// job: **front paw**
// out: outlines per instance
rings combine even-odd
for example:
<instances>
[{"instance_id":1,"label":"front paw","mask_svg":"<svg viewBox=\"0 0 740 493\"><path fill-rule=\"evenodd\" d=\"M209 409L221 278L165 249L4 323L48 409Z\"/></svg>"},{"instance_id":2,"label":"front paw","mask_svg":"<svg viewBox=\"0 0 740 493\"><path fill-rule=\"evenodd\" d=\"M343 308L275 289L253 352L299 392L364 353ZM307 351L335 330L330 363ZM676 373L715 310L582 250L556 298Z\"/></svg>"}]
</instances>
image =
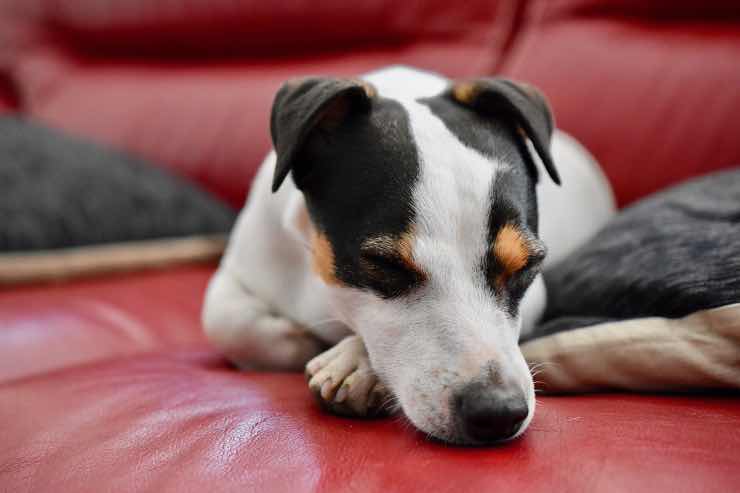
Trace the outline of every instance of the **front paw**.
<instances>
[{"instance_id":1,"label":"front paw","mask_svg":"<svg viewBox=\"0 0 740 493\"><path fill-rule=\"evenodd\" d=\"M388 412L387 404L391 398L391 394L375 374L370 365L366 349L360 336L353 335L346 338L333 347L309 361L305 369L306 376L309 382L309 388L323 408L334 414L351 417L373 417L383 415Z\"/></svg>"}]
</instances>

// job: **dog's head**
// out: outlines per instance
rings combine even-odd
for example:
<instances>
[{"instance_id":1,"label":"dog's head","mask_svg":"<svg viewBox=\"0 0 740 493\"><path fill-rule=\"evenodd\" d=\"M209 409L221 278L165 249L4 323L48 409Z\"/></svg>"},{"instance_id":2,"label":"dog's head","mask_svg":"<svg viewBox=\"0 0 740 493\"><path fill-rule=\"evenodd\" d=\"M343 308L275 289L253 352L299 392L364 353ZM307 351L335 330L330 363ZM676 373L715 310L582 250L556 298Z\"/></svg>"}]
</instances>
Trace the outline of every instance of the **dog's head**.
<instances>
[{"instance_id":1,"label":"dog's head","mask_svg":"<svg viewBox=\"0 0 740 493\"><path fill-rule=\"evenodd\" d=\"M537 235L536 169L530 149L534 149L555 181L559 180L548 149L554 122L543 97L533 88L502 79L483 79L453 83L444 91L432 97L390 99L362 80L312 78L288 82L277 92L270 125L277 156L273 190L277 190L290 172L304 198L312 226L307 234L315 270L328 286L335 312L363 337L375 372L391 389L408 418L421 430L442 440L459 443L487 443L515 437L525 430L534 412L533 380L517 344L521 325L519 303L538 272L546 250Z\"/></svg>"}]
</instances>

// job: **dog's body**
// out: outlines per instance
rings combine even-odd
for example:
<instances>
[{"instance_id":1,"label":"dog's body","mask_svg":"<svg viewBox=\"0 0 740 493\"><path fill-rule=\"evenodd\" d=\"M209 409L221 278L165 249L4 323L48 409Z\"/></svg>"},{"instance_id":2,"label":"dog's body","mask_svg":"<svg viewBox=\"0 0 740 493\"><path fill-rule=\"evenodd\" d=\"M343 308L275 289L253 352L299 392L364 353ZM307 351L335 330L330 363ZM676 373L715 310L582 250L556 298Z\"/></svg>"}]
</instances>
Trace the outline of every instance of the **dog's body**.
<instances>
[{"instance_id":1,"label":"dog's body","mask_svg":"<svg viewBox=\"0 0 740 493\"><path fill-rule=\"evenodd\" d=\"M535 406L531 374L516 344L521 331L530 329L545 309L546 295L539 269L547 245L549 263L558 261L593 234L615 211L609 186L593 160L572 138L555 131L551 148L565 185L561 188L541 178L534 193L537 172L524 164L527 147L543 156L542 132L522 146L511 126L495 123L463 105L476 106L487 88L457 85L450 94L450 81L436 75L400 67L372 73L360 81L313 80L285 85L273 106L272 132L277 153L272 151L262 165L220 267L208 288L203 322L210 340L238 365L297 370L306 366L311 388L328 407L339 413L365 415L392 397L416 426L439 439L461 443L482 443L519 436L529 423ZM540 128L516 121L532 137ZM545 167L557 179L549 155L544 155ZM506 93L521 105L518 99L529 92ZM291 170L295 183L280 183ZM309 122L296 122L307 114Z\"/></svg>"}]
</instances>

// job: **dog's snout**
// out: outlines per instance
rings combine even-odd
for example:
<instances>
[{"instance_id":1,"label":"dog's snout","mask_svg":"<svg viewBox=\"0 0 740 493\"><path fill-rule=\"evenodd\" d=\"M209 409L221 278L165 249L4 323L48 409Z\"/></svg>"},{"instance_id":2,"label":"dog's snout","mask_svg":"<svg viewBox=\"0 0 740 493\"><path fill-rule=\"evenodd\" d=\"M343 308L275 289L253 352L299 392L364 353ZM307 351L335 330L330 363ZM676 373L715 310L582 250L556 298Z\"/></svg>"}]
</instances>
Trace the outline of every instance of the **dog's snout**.
<instances>
[{"instance_id":1,"label":"dog's snout","mask_svg":"<svg viewBox=\"0 0 740 493\"><path fill-rule=\"evenodd\" d=\"M454 402L454 411L466 434L475 441L488 443L507 439L515 435L528 415L528 407L524 394L477 382L466 385L456 396Z\"/></svg>"}]
</instances>

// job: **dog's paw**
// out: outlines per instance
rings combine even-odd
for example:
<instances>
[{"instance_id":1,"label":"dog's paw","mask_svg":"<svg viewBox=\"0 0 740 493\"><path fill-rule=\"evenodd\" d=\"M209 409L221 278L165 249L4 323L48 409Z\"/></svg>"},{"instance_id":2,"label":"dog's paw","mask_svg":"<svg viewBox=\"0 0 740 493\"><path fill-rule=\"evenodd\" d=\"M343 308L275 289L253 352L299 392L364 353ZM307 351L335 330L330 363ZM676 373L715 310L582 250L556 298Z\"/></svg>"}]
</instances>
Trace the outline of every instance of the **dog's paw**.
<instances>
[{"instance_id":1,"label":"dog's paw","mask_svg":"<svg viewBox=\"0 0 740 493\"><path fill-rule=\"evenodd\" d=\"M347 337L335 346L312 359L306 366L305 372L309 383L309 388L323 407L334 414L352 417L370 417L379 416L387 413L385 405L389 399L389 391L376 376L370 365L366 349L360 337L355 335Z\"/></svg>"}]
</instances>

